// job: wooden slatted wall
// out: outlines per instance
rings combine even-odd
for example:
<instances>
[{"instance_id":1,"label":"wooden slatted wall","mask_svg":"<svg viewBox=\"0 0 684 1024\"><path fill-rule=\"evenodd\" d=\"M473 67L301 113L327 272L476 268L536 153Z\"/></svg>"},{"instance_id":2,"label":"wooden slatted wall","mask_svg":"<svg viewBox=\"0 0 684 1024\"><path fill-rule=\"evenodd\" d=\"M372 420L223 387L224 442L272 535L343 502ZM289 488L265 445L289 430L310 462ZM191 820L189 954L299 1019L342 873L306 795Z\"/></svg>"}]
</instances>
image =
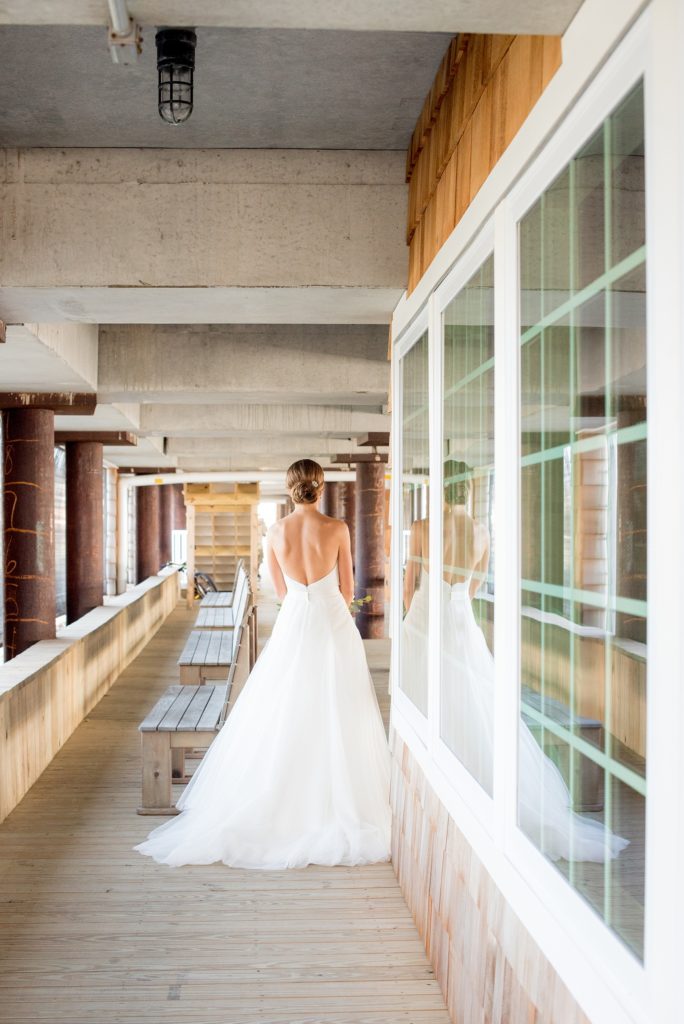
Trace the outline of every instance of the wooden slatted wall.
<instances>
[{"instance_id":1,"label":"wooden slatted wall","mask_svg":"<svg viewBox=\"0 0 684 1024\"><path fill-rule=\"evenodd\" d=\"M409 246L409 293L413 289L539 98L561 62L561 41L559 37L461 34L453 39L441 64L413 134L407 156L407 179L409 186L408 242Z\"/></svg>"},{"instance_id":2,"label":"wooden slatted wall","mask_svg":"<svg viewBox=\"0 0 684 1024\"><path fill-rule=\"evenodd\" d=\"M412 752L394 728L390 728L390 744L393 759L391 788L392 820L392 862L399 882L432 964L452 1020L461 1024L532 1024L591 1024L497 886L432 789Z\"/></svg>"}]
</instances>

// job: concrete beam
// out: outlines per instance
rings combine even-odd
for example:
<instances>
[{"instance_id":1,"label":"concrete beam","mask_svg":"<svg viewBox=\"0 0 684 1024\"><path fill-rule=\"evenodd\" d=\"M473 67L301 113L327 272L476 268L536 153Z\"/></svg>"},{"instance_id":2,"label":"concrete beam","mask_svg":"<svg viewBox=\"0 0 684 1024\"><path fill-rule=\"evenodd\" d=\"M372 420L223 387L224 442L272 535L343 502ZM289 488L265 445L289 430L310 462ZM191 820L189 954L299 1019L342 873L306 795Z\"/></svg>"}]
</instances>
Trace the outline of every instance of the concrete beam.
<instances>
[{"instance_id":1,"label":"concrete beam","mask_svg":"<svg viewBox=\"0 0 684 1024\"><path fill-rule=\"evenodd\" d=\"M0 151L0 200L6 229L0 254L0 280L8 288L101 287L324 287L404 288L407 276L405 156L402 152L286 150L46 149Z\"/></svg>"},{"instance_id":2,"label":"concrete beam","mask_svg":"<svg viewBox=\"0 0 684 1024\"><path fill-rule=\"evenodd\" d=\"M0 378L3 390L21 391L94 392L97 384L98 344L98 327L93 324L39 324L28 323L7 326L5 343L0 350Z\"/></svg>"},{"instance_id":3,"label":"concrete beam","mask_svg":"<svg viewBox=\"0 0 684 1024\"><path fill-rule=\"evenodd\" d=\"M389 365L386 358L387 328L373 325L336 326L324 325L173 325L110 325L100 329L98 396L104 401L199 402L241 401L332 402L336 404L380 405L386 402L389 383Z\"/></svg>"},{"instance_id":4,"label":"concrete beam","mask_svg":"<svg viewBox=\"0 0 684 1024\"><path fill-rule=\"evenodd\" d=\"M361 412L352 408L320 405L258 404L192 405L171 403L142 405L140 416L140 428L142 433L149 436L183 437L224 437L272 436L277 434L306 435L335 438L346 438L359 436L370 430L388 430L390 416L376 412Z\"/></svg>"},{"instance_id":5,"label":"concrete beam","mask_svg":"<svg viewBox=\"0 0 684 1024\"><path fill-rule=\"evenodd\" d=\"M311 285L298 287L164 288L134 287L0 287L0 312L7 323L22 323L35 320L99 323L121 323L192 324L199 323L284 324L388 324L405 288L403 284L393 287L327 287Z\"/></svg>"},{"instance_id":6,"label":"concrete beam","mask_svg":"<svg viewBox=\"0 0 684 1024\"><path fill-rule=\"evenodd\" d=\"M309 458L330 457L339 452L340 440L335 438L324 438L312 435L293 435L289 434L271 435L260 433L255 435L231 438L218 438L214 437L202 438L168 438L165 448L165 454L172 457L215 458L237 454L277 455L283 453L302 452ZM367 454L365 450L353 444L347 444L345 449L354 454Z\"/></svg>"},{"instance_id":7,"label":"concrete beam","mask_svg":"<svg viewBox=\"0 0 684 1024\"><path fill-rule=\"evenodd\" d=\"M288 453L272 453L265 449L259 454L231 454L224 457L208 457L198 456L177 458L177 469L182 472L219 472L223 471L252 472L256 475L262 472L284 472L290 464L310 453L301 449L292 451ZM324 467L333 466L337 469L343 468L328 456L319 455L315 459Z\"/></svg>"},{"instance_id":8,"label":"concrete beam","mask_svg":"<svg viewBox=\"0 0 684 1024\"><path fill-rule=\"evenodd\" d=\"M506 33L515 32L556 33L563 32L583 0L478 0L477 4L469 0L422 0L418 4L411 0L347 0L342 4L322 4L318 0L233 0L228 4L223 0L193 0L192 5L185 0L138 0L130 7L136 21L142 25L207 26L246 28L283 28L370 31L455 32L460 31ZM84 0L0 0L0 24L42 25L47 24L106 25L107 4Z\"/></svg>"}]
</instances>

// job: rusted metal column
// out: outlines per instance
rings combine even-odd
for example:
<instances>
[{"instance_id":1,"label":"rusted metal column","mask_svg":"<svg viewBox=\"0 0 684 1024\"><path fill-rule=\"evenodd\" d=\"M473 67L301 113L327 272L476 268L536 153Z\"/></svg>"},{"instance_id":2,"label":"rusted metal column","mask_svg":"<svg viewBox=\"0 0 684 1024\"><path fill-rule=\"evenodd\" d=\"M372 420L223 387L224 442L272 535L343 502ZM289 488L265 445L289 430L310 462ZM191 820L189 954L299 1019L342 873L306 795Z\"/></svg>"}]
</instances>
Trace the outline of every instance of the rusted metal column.
<instances>
[{"instance_id":1,"label":"rusted metal column","mask_svg":"<svg viewBox=\"0 0 684 1024\"><path fill-rule=\"evenodd\" d=\"M174 520L175 498L173 491L174 485L159 485L160 496L159 501L160 516L159 523L159 547L160 565L164 565L172 560L172 532L174 528Z\"/></svg>"},{"instance_id":2,"label":"rusted metal column","mask_svg":"<svg viewBox=\"0 0 684 1024\"><path fill-rule=\"evenodd\" d=\"M355 509L356 505L355 500L355 484L352 482L339 482L338 499L338 516L345 521L349 529L351 546L352 558L355 563L356 514Z\"/></svg>"},{"instance_id":3,"label":"rusted metal column","mask_svg":"<svg viewBox=\"0 0 684 1024\"><path fill-rule=\"evenodd\" d=\"M26 408L6 410L3 414L4 454L3 517L3 560L5 587L4 620L5 656L6 660L19 654L38 641L55 637L56 602L55 591L54 505L54 411L46 409Z\"/></svg>"},{"instance_id":4,"label":"rusted metal column","mask_svg":"<svg viewBox=\"0 0 684 1024\"><path fill-rule=\"evenodd\" d=\"M363 638L381 638L384 634L384 596L385 574L384 538L385 488L385 466L381 463L358 463L356 469L356 597L363 597L370 593L372 601L361 609L355 621Z\"/></svg>"},{"instance_id":5,"label":"rusted metal column","mask_svg":"<svg viewBox=\"0 0 684 1024\"><path fill-rule=\"evenodd\" d=\"M187 526L187 513L182 484L169 485L173 494L173 530L184 530Z\"/></svg>"},{"instance_id":6,"label":"rusted metal column","mask_svg":"<svg viewBox=\"0 0 684 1024\"><path fill-rule=\"evenodd\" d=\"M73 622L94 608L102 604L104 588L103 470L103 444L96 441L79 441L66 443L66 566L67 622Z\"/></svg>"},{"instance_id":7,"label":"rusted metal column","mask_svg":"<svg viewBox=\"0 0 684 1024\"><path fill-rule=\"evenodd\" d=\"M136 487L137 497L136 531L137 545L137 583L157 573L161 565L159 536L160 514L160 485L149 485Z\"/></svg>"},{"instance_id":8,"label":"rusted metal column","mask_svg":"<svg viewBox=\"0 0 684 1024\"><path fill-rule=\"evenodd\" d=\"M338 482L329 482L325 481L322 498L322 506L321 511L326 515L335 518L339 517L338 506L339 486Z\"/></svg>"}]
</instances>

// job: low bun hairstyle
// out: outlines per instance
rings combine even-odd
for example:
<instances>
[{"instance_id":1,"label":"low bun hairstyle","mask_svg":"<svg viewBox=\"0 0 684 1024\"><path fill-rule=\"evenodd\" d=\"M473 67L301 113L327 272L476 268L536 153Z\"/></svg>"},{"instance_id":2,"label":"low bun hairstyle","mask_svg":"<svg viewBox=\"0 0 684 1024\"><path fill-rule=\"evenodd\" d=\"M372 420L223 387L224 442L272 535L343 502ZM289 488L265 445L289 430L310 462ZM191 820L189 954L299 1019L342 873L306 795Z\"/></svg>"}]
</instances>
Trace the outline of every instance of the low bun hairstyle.
<instances>
[{"instance_id":1,"label":"low bun hairstyle","mask_svg":"<svg viewBox=\"0 0 684 1024\"><path fill-rule=\"evenodd\" d=\"M472 473L471 467L464 461L450 459L444 462L444 476L445 480L444 493L444 500L449 505L467 505L470 494L470 477ZM454 477L461 478L454 481Z\"/></svg>"},{"instance_id":2,"label":"low bun hairstyle","mask_svg":"<svg viewBox=\"0 0 684 1024\"><path fill-rule=\"evenodd\" d=\"M323 468L316 462L309 459L303 459L291 464L287 471L286 484L288 489L295 504L314 504L322 490L324 480Z\"/></svg>"}]
</instances>

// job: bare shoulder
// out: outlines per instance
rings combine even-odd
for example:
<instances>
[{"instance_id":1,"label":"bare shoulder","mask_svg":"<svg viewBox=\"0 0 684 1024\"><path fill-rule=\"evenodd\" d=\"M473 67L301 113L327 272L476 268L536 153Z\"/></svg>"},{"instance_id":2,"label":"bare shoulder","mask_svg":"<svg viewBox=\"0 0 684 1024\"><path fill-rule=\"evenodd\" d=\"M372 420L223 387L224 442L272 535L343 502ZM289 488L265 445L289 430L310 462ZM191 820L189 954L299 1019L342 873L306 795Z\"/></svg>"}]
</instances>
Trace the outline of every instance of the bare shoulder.
<instances>
[{"instance_id":1,"label":"bare shoulder","mask_svg":"<svg viewBox=\"0 0 684 1024\"><path fill-rule=\"evenodd\" d=\"M335 524L334 526L336 533L339 535L340 539L349 538L350 534L349 527L346 521L339 519L335 519L331 521Z\"/></svg>"},{"instance_id":2,"label":"bare shoulder","mask_svg":"<svg viewBox=\"0 0 684 1024\"><path fill-rule=\"evenodd\" d=\"M283 531L283 519L277 520L268 528L266 535L266 540L272 540L276 538L281 536Z\"/></svg>"},{"instance_id":3,"label":"bare shoulder","mask_svg":"<svg viewBox=\"0 0 684 1024\"><path fill-rule=\"evenodd\" d=\"M346 523L340 519L320 513L320 523L323 528L328 530L332 533L343 530L346 526Z\"/></svg>"},{"instance_id":4,"label":"bare shoulder","mask_svg":"<svg viewBox=\"0 0 684 1024\"><path fill-rule=\"evenodd\" d=\"M423 538L429 535L429 519L415 519L411 525L410 530L411 536Z\"/></svg>"}]
</instances>

